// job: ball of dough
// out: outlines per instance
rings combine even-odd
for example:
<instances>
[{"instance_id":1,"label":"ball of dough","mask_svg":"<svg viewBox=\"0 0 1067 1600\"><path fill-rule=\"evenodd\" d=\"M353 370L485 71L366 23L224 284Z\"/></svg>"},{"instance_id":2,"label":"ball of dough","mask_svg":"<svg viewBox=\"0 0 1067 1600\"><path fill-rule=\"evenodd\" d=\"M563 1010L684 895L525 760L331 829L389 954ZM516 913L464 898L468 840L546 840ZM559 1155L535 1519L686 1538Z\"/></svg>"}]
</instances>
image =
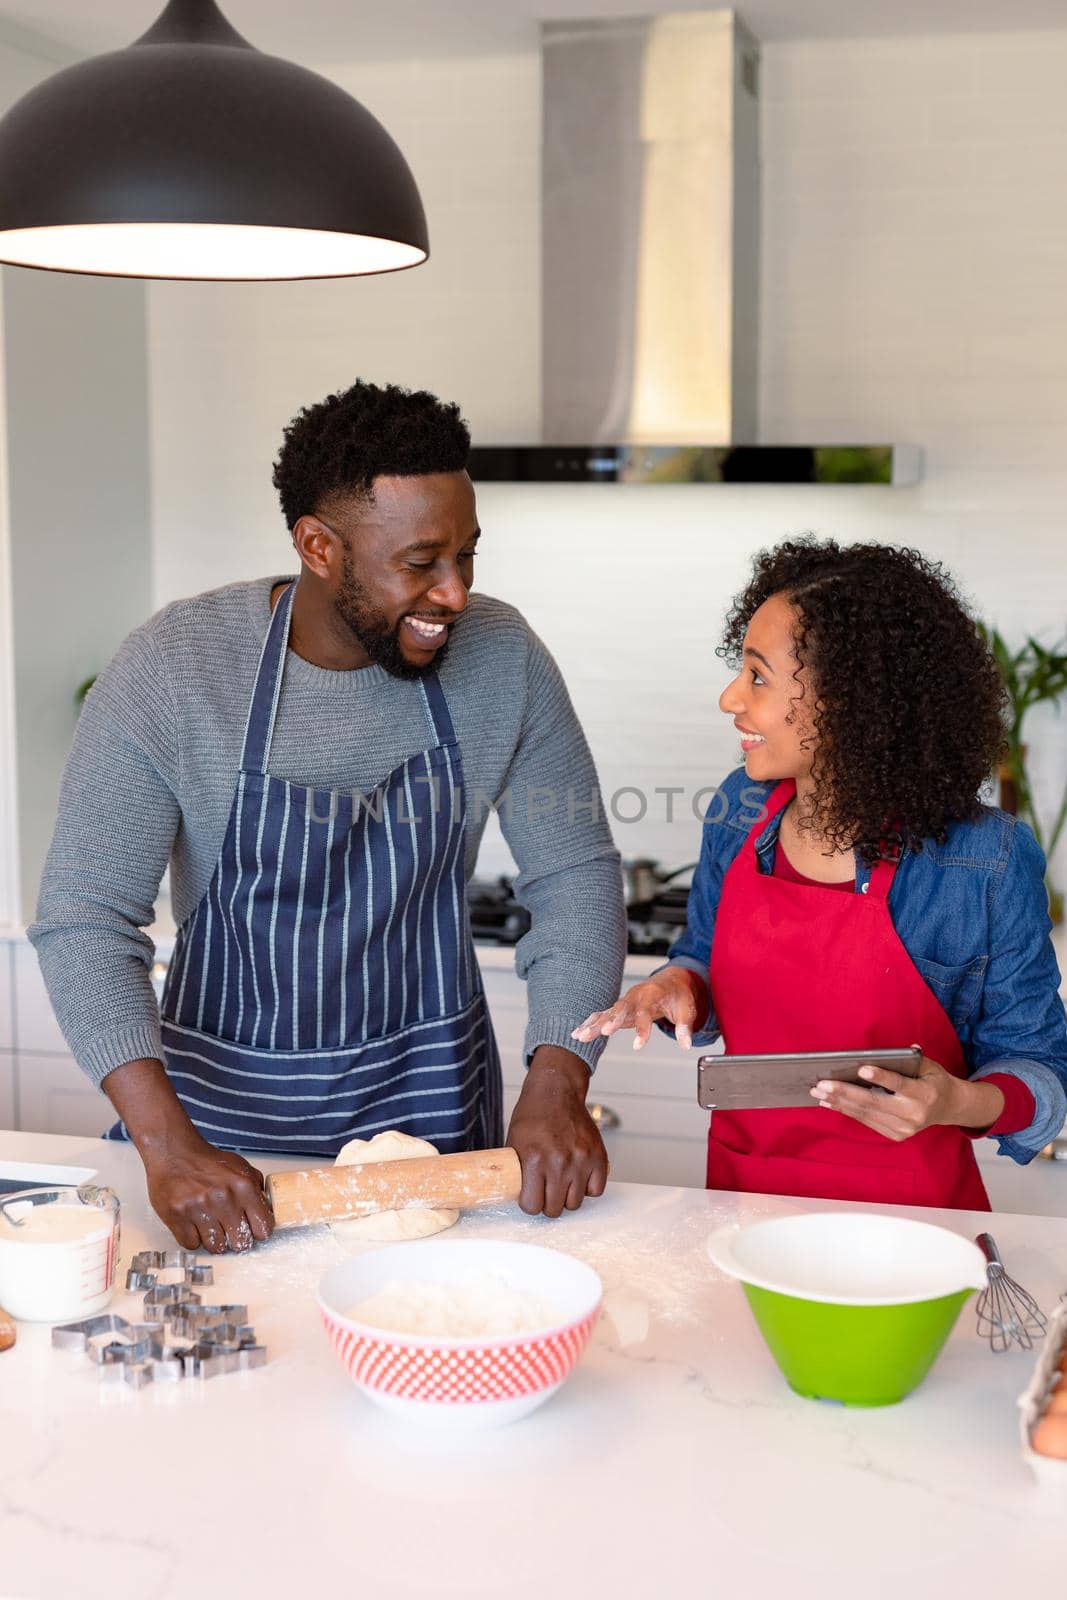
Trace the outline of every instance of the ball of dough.
<instances>
[{"instance_id":1,"label":"ball of dough","mask_svg":"<svg viewBox=\"0 0 1067 1600\"><path fill-rule=\"evenodd\" d=\"M456 1224L460 1214L457 1210L413 1209L386 1212L330 1223L333 1235L344 1242L389 1243L428 1237ZM336 1158L335 1166L354 1165L438 1155L436 1148L430 1142L390 1129L369 1140L357 1138L346 1143Z\"/></svg>"}]
</instances>

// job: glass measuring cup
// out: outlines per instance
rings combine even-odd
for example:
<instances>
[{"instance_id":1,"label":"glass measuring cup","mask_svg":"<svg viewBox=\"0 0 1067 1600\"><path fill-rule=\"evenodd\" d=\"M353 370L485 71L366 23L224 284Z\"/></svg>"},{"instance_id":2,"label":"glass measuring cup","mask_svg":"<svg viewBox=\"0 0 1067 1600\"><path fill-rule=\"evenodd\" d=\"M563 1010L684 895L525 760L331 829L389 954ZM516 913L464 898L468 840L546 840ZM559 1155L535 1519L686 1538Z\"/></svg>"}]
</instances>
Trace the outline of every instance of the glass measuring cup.
<instances>
[{"instance_id":1,"label":"glass measuring cup","mask_svg":"<svg viewBox=\"0 0 1067 1600\"><path fill-rule=\"evenodd\" d=\"M113 1291L120 1236L118 1196L109 1188L86 1184L76 1187L39 1187L20 1191L0 1200L0 1304L15 1318L28 1321L55 1322L80 1319L102 1310L109 1303Z\"/></svg>"}]
</instances>

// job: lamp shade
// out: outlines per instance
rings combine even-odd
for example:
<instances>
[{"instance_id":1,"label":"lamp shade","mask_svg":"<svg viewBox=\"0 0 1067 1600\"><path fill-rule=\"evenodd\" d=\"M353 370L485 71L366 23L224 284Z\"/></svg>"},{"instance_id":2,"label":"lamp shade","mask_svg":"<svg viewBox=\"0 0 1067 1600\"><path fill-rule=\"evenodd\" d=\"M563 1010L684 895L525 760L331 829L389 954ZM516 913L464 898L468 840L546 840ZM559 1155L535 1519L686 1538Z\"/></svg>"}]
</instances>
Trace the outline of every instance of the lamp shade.
<instances>
[{"instance_id":1,"label":"lamp shade","mask_svg":"<svg viewBox=\"0 0 1067 1600\"><path fill-rule=\"evenodd\" d=\"M0 121L0 262L64 271L147 278L251 280L334 277L391 271L421 263L429 254L425 212L412 174L398 147L380 123L350 95L317 73L255 49L232 28L212 0L171 0L153 27L129 47L63 69L29 92Z\"/></svg>"}]
</instances>

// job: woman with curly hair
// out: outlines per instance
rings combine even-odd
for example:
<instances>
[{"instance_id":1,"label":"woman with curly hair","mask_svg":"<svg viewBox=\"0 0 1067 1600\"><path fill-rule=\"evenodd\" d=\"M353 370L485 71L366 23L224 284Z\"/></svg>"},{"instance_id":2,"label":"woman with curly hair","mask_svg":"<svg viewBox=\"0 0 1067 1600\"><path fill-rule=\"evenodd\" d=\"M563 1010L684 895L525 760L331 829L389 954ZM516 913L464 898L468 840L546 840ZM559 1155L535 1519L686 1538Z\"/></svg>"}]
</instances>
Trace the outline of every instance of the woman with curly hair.
<instances>
[{"instance_id":1,"label":"woman with curly hair","mask_svg":"<svg viewBox=\"0 0 1067 1600\"><path fill-rule=\"evenodd\" d=\"M1004 692L993 659L949 576L915 550L805 537L759 555L751 581L731 606L720 652L738 671L718 702L737 727L745 763L712 799L688 904L687 925L666 966L574 1031L582 1041L634 1027L634 1049L645 1045L653 1022L674 1030L683 1048L724 1038L727 1054L880 1049L920 1044L923 1058L916 1079L867 1064L859 1070L868 1085L816 1082L810 1108L713 1113L708 1152L708 1187L830 1198L989 1209L971 1141L995 1135L1001 1152L1024 1164L1061 1128L1067 1108L1067 1030L1049 929L1042 854L1026 824L978 801L979 788L995 766L1003 741Z\"/></svg>"}]
</instances>

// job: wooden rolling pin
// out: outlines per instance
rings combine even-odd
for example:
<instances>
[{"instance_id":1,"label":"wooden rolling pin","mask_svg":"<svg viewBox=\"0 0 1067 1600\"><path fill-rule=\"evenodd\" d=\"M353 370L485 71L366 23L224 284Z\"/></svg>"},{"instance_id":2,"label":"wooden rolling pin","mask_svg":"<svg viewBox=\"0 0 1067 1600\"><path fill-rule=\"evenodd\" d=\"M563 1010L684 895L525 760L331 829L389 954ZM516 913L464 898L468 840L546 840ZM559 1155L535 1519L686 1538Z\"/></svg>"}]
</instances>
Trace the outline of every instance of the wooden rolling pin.
<instances>
[{"instance_id":1,"label":"wooden rolling pin","mask_svg":"<svg viewBox=\"0 0 1067 1600\"><path fill-rule=\"evenodd\" d=\"M394 1161L273 1173L267 1176L266 1190L278 1229L410 1208L461 1210L519 1198L522 1180L519 1160L513 1149L506 1148Z\"/></svg>"}]
</instances>

